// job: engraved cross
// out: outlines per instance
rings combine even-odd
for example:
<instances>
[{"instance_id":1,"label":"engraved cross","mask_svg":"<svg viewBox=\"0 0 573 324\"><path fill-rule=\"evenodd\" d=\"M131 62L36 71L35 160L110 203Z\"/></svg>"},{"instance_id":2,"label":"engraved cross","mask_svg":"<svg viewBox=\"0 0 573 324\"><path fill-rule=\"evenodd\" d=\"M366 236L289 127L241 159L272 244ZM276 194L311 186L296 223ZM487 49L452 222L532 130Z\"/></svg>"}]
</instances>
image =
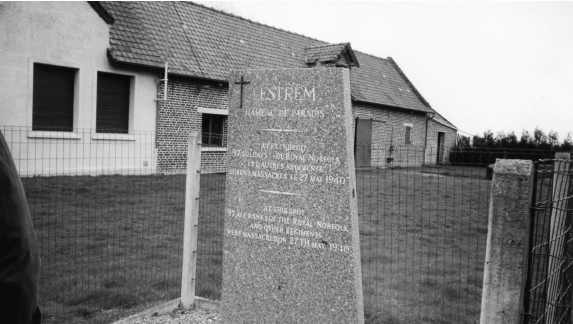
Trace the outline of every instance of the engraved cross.
<instances>
[{"instance_id":1,"label":"engraved cross","mask_svg":"<svg viewBox=\"0 0 573 324\"><path fill-rule=\"evenodd\" d=\"M248 84L252 83L251 82L245 81L243 76L242 75L240 81L236 81L233 83L238 84L240 84L240 107L242 110L243 104L243 85Z\"/></svg>"}]
</instances>

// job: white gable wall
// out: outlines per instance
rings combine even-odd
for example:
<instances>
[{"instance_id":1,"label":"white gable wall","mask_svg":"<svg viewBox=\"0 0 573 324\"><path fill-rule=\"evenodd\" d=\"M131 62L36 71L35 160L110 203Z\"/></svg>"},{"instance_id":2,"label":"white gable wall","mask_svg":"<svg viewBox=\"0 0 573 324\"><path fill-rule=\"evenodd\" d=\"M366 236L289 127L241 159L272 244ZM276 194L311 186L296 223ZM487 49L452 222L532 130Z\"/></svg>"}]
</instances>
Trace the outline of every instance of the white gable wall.
<instances>
[{"instance_id":1,"label":"white gable wall","mask_svg":"<svg viewBox=\"0 0 573 324\"><path fill-rule=\"evenodd\" d=\"M118 68L111 65L107 57L107 50L109 46L109 26L87 2L0 2L0 62L2 69L0 76L0 97L2 101L0 108L0 127L11 147L12 152L22 175L40 174L45 175L79 173L91 174L136 172L141 173L154 173L155 159L154 136L155 126L157 85L158 73L139 69ZM47 132L32 132L33 67L35 62L68 67L77 69L76 78L73 133ZM97 77L98 71L125 74L132 77L132 88L129 127L129 135L95 134ZM57 160L52 158L51 152L58 151L64 155ZM37 160L44 160L40 165ZM25 160L36 160L29 163Z\"/></svg>"}]
</instances>

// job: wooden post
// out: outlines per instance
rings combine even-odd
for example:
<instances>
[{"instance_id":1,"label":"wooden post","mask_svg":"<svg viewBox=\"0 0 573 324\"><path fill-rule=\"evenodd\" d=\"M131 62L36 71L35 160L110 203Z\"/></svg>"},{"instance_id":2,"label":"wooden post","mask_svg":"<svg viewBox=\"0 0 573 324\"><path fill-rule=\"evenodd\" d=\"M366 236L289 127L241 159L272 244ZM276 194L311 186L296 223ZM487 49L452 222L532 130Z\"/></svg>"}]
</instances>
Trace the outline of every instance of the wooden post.
<instances>
[{"instance_id":1,"label":"wooden post","mask_svg":"<svg viewBox=\"0 0 573 324\"><path fill-rule=\"evenodd\" d=\"M200 134L196 132L189 133L188 141L187 168L185 202L185 213L184 230L183 253L182 280L181 295L181 308L188 309L194 305L195 297L196 262L197 256L197 231L199 203L200 177L201 151Z\"/></svg>"},{"instance_id":2,"label":"wooden post","mask_svg":"<svg viewBox=\"0 0 573 324\"><path fill-rule=\"evenodd\" d=\"M563 259L564 255L565 241L565 237L564 232L567 231L566 224L567 204L568 202L566 198L569 190L569 178L565 173L569 172L571 168L571 162L556 161L554 165L554 171L552 195L553 204L551 211L550 233L549 242L551 242L550 249L550 258L548 264L547 274L548 278L547 291L547 318L546 323L556 323L561 316L557 307L553 306L562 304L563 291L561 286L561 278L562 272L565 268ZM555 160L570 160L570 153L556 153Z\"/></svg>"}]
</instances>

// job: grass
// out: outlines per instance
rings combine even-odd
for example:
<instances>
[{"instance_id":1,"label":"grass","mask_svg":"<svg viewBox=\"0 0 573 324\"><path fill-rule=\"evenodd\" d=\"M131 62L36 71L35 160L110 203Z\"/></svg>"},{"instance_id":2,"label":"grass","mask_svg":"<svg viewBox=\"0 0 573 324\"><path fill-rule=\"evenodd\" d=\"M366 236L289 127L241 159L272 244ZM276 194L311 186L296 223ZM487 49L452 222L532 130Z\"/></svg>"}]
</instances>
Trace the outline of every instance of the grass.
<instances>
[{"instance_id":1,"label":"grass","mask_svg":"<svg viewBox=\"0 0 573 324\"><path fill-rule=\"evenodd\" d=\"M180 292L185 176L115 176L35 177L22 179L34 225L40 243L42 263L40 301L45 323L107 323L145 308L156 302L176 298Z\"/></svg>"},{"instance_id":2,"label":"grass","mask_svg":"<svg viewBox=\"0 0 573 324\"><path fill-rule=\"evenodd\" d=\"M155 303L172 299L179 295L181 265L185 178L180 176L123 176L23 178L37 234L40 239L43 265L41 292L42 307L47 323L106 323L144 309ZM489 181L485 180L485 168L436 167L357 170L357 180L365 310L368 323L474 323L478 320L487 229L487 212ZM211 299L220 299L221 291L224 200L224 174L202 175L200 207L196 294Z\"/></svg>"},{"instance_id":3,"label":"grass","mask_svg":"<svg viewBox=\"0 0 573 324\"><path fill-rule=\"evenodd\" d=\"M371 323L478 323L479 319L487 230L490 181L485 180L485 168L457 167L427 167L423 168L379 169L362 170L357 173L357 183L365 310L366 314L373 314Z\"/></svg>"},{"instance_id":4,"label":"grass","mask_svg":"<svg viewBox=\"0 0 573 324\"><path fill-rule=\"evenodd\" d=\"M479 319L487 229L490 181L485 180L485 168L459 167L427 167L423 168L368 169L357 170L357 186L365 311L367 323L478 323ZM213 240L210 251L199 248L197 292L200 296L219 300L221 289L221 274L222 244L220 240L222 218L202 219L199 236L201 242Z\"/></svg>"}]
</instances>

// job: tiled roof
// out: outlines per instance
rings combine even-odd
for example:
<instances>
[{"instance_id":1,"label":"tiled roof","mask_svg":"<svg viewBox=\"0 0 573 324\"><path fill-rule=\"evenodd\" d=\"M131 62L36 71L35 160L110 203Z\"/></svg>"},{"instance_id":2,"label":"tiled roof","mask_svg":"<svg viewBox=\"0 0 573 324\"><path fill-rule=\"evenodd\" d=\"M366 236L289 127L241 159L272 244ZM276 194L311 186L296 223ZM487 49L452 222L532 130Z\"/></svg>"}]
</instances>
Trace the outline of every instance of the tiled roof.
<instances>
[{"instance_id":1,"label":"tiled roof","mask_svg":"<svg viewBox=\"0 0 573 324\"><path fill-rule=\"evenodd\" d=\"M305 48L304 51L305 63L310 64L316 62L338 62L342 59L344 60L342 56L349 56L351 62L358 66L358 63L355 56L349 43L345 43L343 44L333 44L321 45L310 47Z\"/></svg>"},{"instance_id":2,"label":"tiled roof","mask_svg":"<svg viewBox=\"0 0 573 324\"><path fill-rule=\"evenodd\" d=\"M155 67L163 67L164 56L168 56L170 73L217 80L226 80L230 70L247 69L306 68L305 49L330 44L308 37L258 23L196 4L187 2L102 2L103 7L114 17L115 22L110 28L110 57L114 62ZM393 61L354 51L357 60L360 64L360 68L352 67L351 72L351 92L354 100L427 112L435 112L419 94Z\"/></svg>"},{"instance_id":3,"label":"tiled roof","mask_svg":"<svg viewBox=\"0 0 573 324\"><path fill-rule=\"evenodd\" d=\"M441 115L437 112L436 112L433 119L439 123L440 123L449 127L457 130L457 127L456 127Z\"/></svg>"}]
</instances>

